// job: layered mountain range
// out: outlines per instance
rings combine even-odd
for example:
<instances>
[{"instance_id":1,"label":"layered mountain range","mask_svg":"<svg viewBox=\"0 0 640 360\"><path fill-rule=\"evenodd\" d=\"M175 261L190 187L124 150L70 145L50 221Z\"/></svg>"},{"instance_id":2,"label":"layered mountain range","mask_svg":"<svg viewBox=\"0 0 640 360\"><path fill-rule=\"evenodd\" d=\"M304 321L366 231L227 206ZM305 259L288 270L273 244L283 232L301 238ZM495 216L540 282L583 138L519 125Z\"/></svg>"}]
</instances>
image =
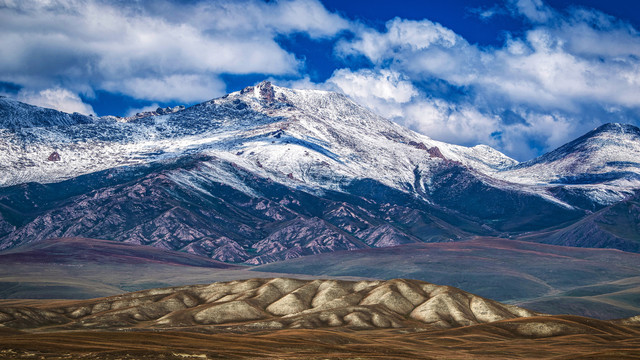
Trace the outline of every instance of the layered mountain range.
<instances>
[{"instance_id":1,"label":"layered mountain range","mask_svg":"<svg viewBox=\"0 0 640 360\"><path fill-rule=\"evenodd\" d=\"M436 141L376 115L341 94L314 90L293 90L262 83L186 109L180 107L139 114L129 118L71 115L24 104L0 97L0 248L4 250L52 238L84 237L119 241L181 251L231 263L260 264L326 252L395 246L400 244L465 240L477 235L516 238L562 245L616 248L638 252L638 229L620 230L636 218L634 194L640 187L640 129L629 125L607 124L537 159L520 163L487 146L464 147ZM598 224L598 235L584 237L585 223ZM611 214L625 206L631 211L625 220Z\"/></svg>"}]
</instances>

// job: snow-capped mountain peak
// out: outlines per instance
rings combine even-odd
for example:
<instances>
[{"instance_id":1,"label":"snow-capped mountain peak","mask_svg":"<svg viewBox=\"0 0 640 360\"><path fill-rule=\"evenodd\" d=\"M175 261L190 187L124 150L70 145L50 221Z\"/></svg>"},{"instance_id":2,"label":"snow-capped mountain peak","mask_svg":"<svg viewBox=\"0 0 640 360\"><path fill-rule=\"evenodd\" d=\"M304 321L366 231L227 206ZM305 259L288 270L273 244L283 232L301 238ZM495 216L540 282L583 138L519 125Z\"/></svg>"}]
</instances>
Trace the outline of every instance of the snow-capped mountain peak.
<instances>
[{"instance_id":1,"label":"snow-capped mountain peak","mask_svg":"<svg viewBox=\"0 0 640 360\"><path fill-rule=\"evenodd\" d=\"M632 194L632 189L640 188L640 133L640 129L632 125L613 123L603 125L572 141L550 152L530 161L524 162L496 174L501 179L520 184L548 186L563 186L568 189L574 189L579 188L583 191L589 192L591 197L602 204L609 204L623 199Z\"/></svg>"},{"instance_id":2,"label":"snow-capped mountain peak","mask_svg":"<svg viewBox=\"0 0 640 360\"><path fill-rule=\"evenodd\" d=\"M622 148L633 151L640 150L640 129L632 125L616 123L607 123L568 143L550 152L530 161L521 164L517 167L527 167L539 163L550 163L566 157L573 156L589 157L596 153L610 153L609 159L627 155L627 151L617 151ZM592 159L589 163L582 165L591 166L602 166Z\"/></svg>"},{"instance_id":3,"label":"snow-capped mountain peak","mask_svg":"<svg viewBox=\"0 0 640 360\"><path fill-rule=\"evenodd\" d=\"M454 161L482 172L505 168L517 162L487 146L468 148L439 142L414 132L384 118L357 104L343 94L319 90L295 90L274 86L267 81L256 85L213 101L217 104L232 102L241 107L246 106L252 110L281 120L256 127L250 132L251 136L237 143L237 153L242 159L226 158L250 168L258 164L254 171L275 171L287 175L291 183L300 182L309 185L335 189L340 187L340 183L356 178L369 178L404 191L412 191L417 170L424 178L440 161ZM278 177L276 172L269 176Z\"/></svg>"},{"instance_id":4,"label":"snow-capped mountain peak","mask_svg":"<svg viewBox=\"0 0 640 360\"><path fill-rule=\"evenodd\" d=\"M51 109L39 107L23 103L4 96L0 96L0 129L15 129L35 127L69 126L81 124L89 124L95 121L94 117L83 115L78 113L70 114Z\"/></svg>"}]
</instances>

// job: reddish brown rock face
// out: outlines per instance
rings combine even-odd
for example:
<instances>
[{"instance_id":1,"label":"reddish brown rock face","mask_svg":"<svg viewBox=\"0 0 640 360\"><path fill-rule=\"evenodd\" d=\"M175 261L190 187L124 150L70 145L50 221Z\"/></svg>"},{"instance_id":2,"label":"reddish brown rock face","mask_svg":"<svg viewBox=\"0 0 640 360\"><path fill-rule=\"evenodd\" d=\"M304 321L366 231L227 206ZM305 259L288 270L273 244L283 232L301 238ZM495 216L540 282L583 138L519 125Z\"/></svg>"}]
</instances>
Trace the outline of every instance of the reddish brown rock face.
<instances>
[{"instance_id":1,"label":"reddish brown rock face","mask_svg":"<svg viewBox=\"0 0 640 360\"><path fill-rule=\"evenodd\" d=\"M427 150L431 157L436 157L440 158L445 159L443 155L438 147L432 147Z\"/></svg>"},{"instance_id":2,"label":"reddish brown rock face","mask_svg":"<svg viewBox=\"0 0 640 360\"><path fill-rule=\"evenodd\" d=\"M420 142L420 143L414 141L410 141L408 145L415 147L415 148L427 151L432 158L435 157L443 159L445 159L445 158L438 147L427 148L427 147L424 143Z\"/></svg>"},{"instance_id":3,"label":"reddish brown rock face","mask_svg":"<svg viewBox=\"0 0 640 360\"><path fill-rule=\"evenodd\" d=\"M428 149L425 144L421 142L419 143L414 141L410 141L409 144L409 145L419 149L425 150L429 150Z\"/></svg>"},{"instance_id":4,"label":"reddish brown rock face","mask_svg":"<svg viewBox=\"0 0 640 360\"><path fill-rule=\"evenodd\" d=\"M61 160L60 156L58 152L55 151L49 155L48 160L49 161L59 161Z\"/></svg>"},{"instance_id":5,"label":"reddish brown rock face","mask_svg":"<svg viewBox=\"0 0 640 360\"><path fill-rule=\"evenodd\" d=\"M275 95L273 88L270 82L266 81L259 85L261 98L262 97L266 102L270 103L274 101Z\"/></svg>"}]
</instances>

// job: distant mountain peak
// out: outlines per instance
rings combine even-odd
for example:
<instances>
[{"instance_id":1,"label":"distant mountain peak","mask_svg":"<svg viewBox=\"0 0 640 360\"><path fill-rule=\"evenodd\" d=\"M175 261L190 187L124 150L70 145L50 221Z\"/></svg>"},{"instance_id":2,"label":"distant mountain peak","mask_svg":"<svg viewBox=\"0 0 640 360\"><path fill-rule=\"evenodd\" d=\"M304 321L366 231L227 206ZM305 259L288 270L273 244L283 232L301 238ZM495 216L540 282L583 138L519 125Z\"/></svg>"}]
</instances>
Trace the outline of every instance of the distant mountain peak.
<instances>
[{"instance_id":1,"label":"distant mountain peak","mask_svg":"<svg viewBox=\"0 0 640 360\"><path fill-rule=\"evenodd\" d=\"M536 164L553 162L562 159L566 159L571 155L575 158L582 154L600 151L607 151L606 147L634 147L632 143L637 143L638 150L640 150L640 128L630 124L612 123L607 123L594 129L574 140L556 149L529 161L518 164L513 168L525 168Z\"/></svg>"},{"instance_id":2,"label":"distant mountain peak","mask_svg":"<svg viewBox=\"0 0 640 360\"><path fill-rule=\"evenodd\" d=\"M636 134L640 134L640 128L630 124L616 123L606 123L596 128L590 132L585 135L586 136L590 134L608 133L619 134L631 133Z\"/></svg>"},{"instance_id":3,"label":"distant mountain peak","mask_svg":"<svg viewBox=\"0 0 640 360\"><path fill-rule=\"evenodd\" d=\"M15 129L39 127L64 126L68 126L82 124L88 124L94 122L96 118L76 113L71 114L52 109L40 107L24 103L8 97L0 96L0 129Z\"/></svg>"},{"instance_id":4,"label":"distant mountain peak","mask_svg":"<svg viewBox=\"0 0 640 360\"><path fill-rule=\"evenodd\" d=\"M511 182L534 185L555 186L565 185L572 186L585 186L580 191L600 204L607 205L622 200L631 194L633 189L640 188L640 133L640 129L634 125L615 123L607 123L560 147L537 158L517 165L498 174L500 178ZM572 197L576 195L576 189L564 189L562 197Z\"/></svg>"}]
</instances>

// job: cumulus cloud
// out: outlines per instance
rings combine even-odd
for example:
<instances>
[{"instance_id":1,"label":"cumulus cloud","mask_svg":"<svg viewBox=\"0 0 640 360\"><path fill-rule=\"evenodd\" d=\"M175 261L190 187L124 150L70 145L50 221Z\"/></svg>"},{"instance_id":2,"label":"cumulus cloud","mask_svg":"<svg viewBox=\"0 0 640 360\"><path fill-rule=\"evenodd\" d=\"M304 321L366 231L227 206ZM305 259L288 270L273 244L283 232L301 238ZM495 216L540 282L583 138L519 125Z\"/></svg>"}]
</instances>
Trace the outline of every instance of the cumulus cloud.
<instances>
[{"instance_id":1,"label":"cumulus cloud","mask_svg":"<svg viewBox=\"0 0 640 360\"><path fill-rule=\"evenodd\" d=\"M66 89L58 88L51 89L47 89L37 92L25 90L18 92L17 96L17 100L27 103L43 107L56 109L64 112L71 113L76 112L87 115L95 115L93 108L89 105L83 102L81 98L76 94Z\"/></svg>"},{"instance_id":2,"label":"cumulus cloud","mask_svg":"<svg viewBox=\"0 0 640 360\"><path fill-rule=\"evenodd\" d=\"M406 107L405 125L439 140L453 143L471 145L481 143L496 147L499 143L492 134L499 120L496 116L484 114L478 111L474 106L453 104L441 99L426 99L413 103Z\"/></svg>"},{"instance_id":3,"label":"cumulus cloud","mask_svg":"<svg viewBox=\"0 0 640 360\"><path fill-rule=\"evenodd\" d=\"M357 39L353 41L343 41L337 45L338 52L344 55L362 54L375 63L389 58L393 55L402 52L410 52L421 51L437 47L449 48L453 47L460 38L452 31L439 24L426 20L418 21L396 18L386 23L386 32L380 33L373 29L365 28L359 33Z\"/></svg>"},{"instance_id":4,"label":"cumulus cloud","mask_svg":"<svg viewBox=\"0 0 640 360\"><path fill-rule=\"evenodd\" d=\"M514 11L524 16L529 20L535 23L543 23L548 21L553 18L554 18L555 14L553 10L544 3L543 0L510 0L509 2Z\"/></svg>"},{"instance_id":5,"label":"cumulus cloud","mask_svg":"<svg viewBox=\"0 0 640 360\"><path fill-rule=\"evenodd\" d=\"M119 93L141 99L161 101L176 100L186 102L211 98L225 92L225 86L219 78L220 74L250 74L297 75L302 63L291 53L282 48L275 40L277 36L304 33L313 38L331 37L350 26L349 22L337 15L329 12L316 0L285 0L273 2L254 0L197 1L186 3L163 1L46 0L0 1L0 47L6 50L0 58L0 81L10 82L34 91L50 88L53 84L77 93L88 93L98 89Z\"/></svg>"},{"instance_id":6,"label":"cumulus cloud","mask_svg":"<svg viewBox=\"0 0 640 360\"><path fill-rule=\"evenodd\" d=\"M399 73L387 70L383 70L376 72L366 69L355 72L345 69L341 69L334 72L332 77L326 82L333 85L337 90L350 96L357 102L374 110L381 115L390 118L401 117L403 113L401 106L411 101L412 98L418 94L411 82L403 78Z\"/></svg>"},{"instance_id":7,"label":"cumulus cloud","mask_svg":"<svg viewBox=\"0 0 640 360\"><path fill-rule=\"evenodd\" d=\"M640 37L629 29L613 28L609 31L581 31L589 24L567 22L558 27L538 27L529 31L521 38L510 38L502 48L492 48L484 49L468 43L465 39L440 25L426 20L420 22L396 19L387 24L386 32L365 31L353 41L338 44L338 51L344 55L361 54L377 65L401 72L413 80L436 78L444 80L453 86L473 86L482 89L482 93L499 95L511 99L515 102L568 109L585 100L592 100L628 106L640 106L640 99L632 94L638 90L638 66L637 53L640 49ZM602 41L614 37L617 41Z\"/></svg>"},{"instance_id":8,"label":"cumulus cloud","mask_svg":"<svg viewBox=\"0 0 640 360\"><path fill-rule=\"evenodd\" d=\"M595 10L575 7L561 13L549 7L541 0L519 0L506 3L514 13L527 19L530 27L521 35L509 34L503 46L483 47L470 43L455 32L429 20L416 21L396 18L388 22L383 32L364 27L352 39L340 41L335 52L344 58L363 57L373 64L373 69L338 73L339 78L361 81L363 74L367 73L367 88L385 87L388 81L384 74L394 73L415 90L409 102L390 98L368 104L380 113L397 117L399 121L437 139L468 145L483 143L495 146L518 159L526 159L559 145L604 122L615 121L635 122L640 110L640 35L632 26ZM360 97L357 90L342 85L341 89L356 99Z\"/></svg>"}]
</instances>

